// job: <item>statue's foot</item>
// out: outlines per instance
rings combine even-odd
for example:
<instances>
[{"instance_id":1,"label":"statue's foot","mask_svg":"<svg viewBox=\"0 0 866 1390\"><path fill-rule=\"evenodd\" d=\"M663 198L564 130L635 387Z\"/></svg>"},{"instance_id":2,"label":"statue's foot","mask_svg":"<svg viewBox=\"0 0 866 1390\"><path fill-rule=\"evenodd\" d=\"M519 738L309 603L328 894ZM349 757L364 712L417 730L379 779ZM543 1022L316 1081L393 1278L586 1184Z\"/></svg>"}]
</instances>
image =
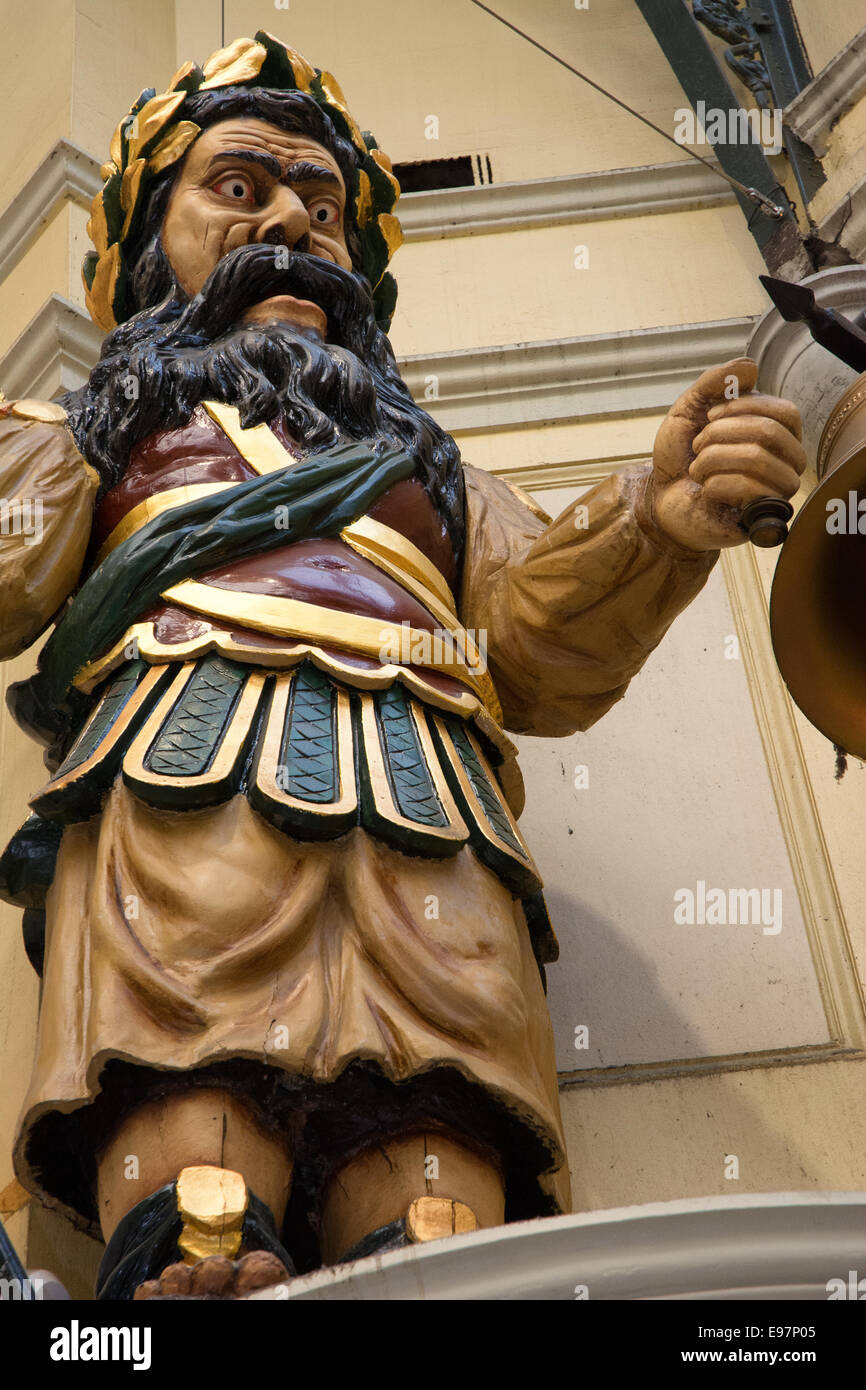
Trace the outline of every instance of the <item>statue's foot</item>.
<instances>
[{"instance_id":1,"label":"statue's foot","mask_svg":"<svg viewBox=\"0 0 866 1390\"><path fill-rule=\"evenodd\" d=\"M222 1255L209 1256L192 1264L176 1263L168 1266L158 1278L145 1281L135 1289L134 1301L157 1299L205 1299L238 1300L257 1290L286 1282L291 1276L283 1262L270 1252L259 1250L248 1253L235 1262Z\"/></svg>"},{"instance_id":2,"label":"statue's foot","mask_svg":"<svg viewBox=\"0 0 866 1390\"><path fill-rule=\"evenodd\" d=\"M106 1248L97 1279L97 1298L101 1301L151 1297L239 1297L233 1286L239 1277L242 1292L248 1292L247 1280L261 1277L270 1285L294 1274L291 1257L279 1241L273 1214L246 1186L240 1173L207 1165L185 1168L175 1182L166 1185L133 1207L118 1224ZM236 1259L242 1249L248 1252L243 1259ZM191 1286L192 1271L200 1271ZM260 1263L247 1263L256 1256ZM263 1255L272 1263L261 1263Z\"/></svg>"}]
</instances>

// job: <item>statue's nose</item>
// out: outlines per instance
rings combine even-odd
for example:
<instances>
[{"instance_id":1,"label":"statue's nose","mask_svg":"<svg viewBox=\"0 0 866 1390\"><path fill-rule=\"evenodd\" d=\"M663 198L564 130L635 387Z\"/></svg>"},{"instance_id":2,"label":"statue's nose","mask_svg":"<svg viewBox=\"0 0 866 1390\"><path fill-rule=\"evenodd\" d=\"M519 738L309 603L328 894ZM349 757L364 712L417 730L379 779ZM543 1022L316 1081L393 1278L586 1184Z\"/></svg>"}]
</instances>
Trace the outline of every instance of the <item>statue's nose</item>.
<instances>
[{"instance_id":1,"label":"statue's nose","mask_svg":"<svg viewBox=\"0 0 866 1390\"><path fill-rule=\"evenodd\" d=\"M283 245L291 249L302 250L309 249L310 218L307 209L299 197L290 189L281 185L275 192L266 217L259 228L256 241L277 245Z\"/></svg>"},{"instance_id":2,"label":"statue's nose","mask_svg":"<svg viewBox=\"0 0 866 1390\"><path fill-rule=\"evenodd\" d=\"M310 246L310 239L308 231L301 234L295 242L293 247L290 247L288 235L283 227L276 225L268 228L260 240L269 244L285 246L297 251L308 251Z\"/></svg>"}]
</instances>

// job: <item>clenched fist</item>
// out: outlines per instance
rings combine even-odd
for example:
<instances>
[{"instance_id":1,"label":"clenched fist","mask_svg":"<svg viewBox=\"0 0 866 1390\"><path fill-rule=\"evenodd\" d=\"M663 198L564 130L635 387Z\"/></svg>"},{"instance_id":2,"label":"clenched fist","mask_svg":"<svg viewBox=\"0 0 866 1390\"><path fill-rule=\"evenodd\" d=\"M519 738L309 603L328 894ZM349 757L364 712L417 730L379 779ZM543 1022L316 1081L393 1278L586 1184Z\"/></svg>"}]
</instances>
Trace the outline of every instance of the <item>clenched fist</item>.
<instances>
[{"instance_id":1,"label":"clenched fist","mask_svg":"<svg viewBox=\"0 0 866 1390\"><path fill-rule=\"evenodd\" d=\"M700 552L742 544L748 537L739 524L742 509L756 498L769 496L789 499L797 490L808 459L802 445L802 427L797 407L785 399L754 392L759 368L751 359L741 358L708 370L673 404L657 435L653 453L652 502L656 525L680 545ZM732 393L732 378L739 395L727 400Z\"/></svg>"}]
</instances>

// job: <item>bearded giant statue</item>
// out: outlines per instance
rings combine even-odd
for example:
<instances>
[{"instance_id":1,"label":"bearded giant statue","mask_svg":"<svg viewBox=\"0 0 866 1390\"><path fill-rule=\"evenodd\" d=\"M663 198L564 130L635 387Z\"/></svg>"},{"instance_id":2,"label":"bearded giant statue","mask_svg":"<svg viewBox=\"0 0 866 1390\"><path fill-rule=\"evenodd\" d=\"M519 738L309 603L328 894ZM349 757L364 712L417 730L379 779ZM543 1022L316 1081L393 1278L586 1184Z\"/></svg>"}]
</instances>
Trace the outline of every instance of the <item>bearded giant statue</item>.
<instances>
[{"instance_id":1,"label":"bearded giant statue","mask_svg":"<svg viewBox=\"0 0 866 1390\"><path fill-rule=\"evenodd\" d=\"M498 477L463 463L454 441L409 396L387 336L397 288L386 267L401 238L391 162L352 118L336 80L264 32L181 68L163 94L145 90L116 130L90 223L86 307L107 336L87 384L56 402L2 402L0 488L9 505L38 504L39 535L6 527L0 541L2 656L15 656L51 629L32 677L11 687L14 719L44 745L49 778L2 859L2 895L23 908L27 949L44 976L35 1066L15 1140L15 1171L28 1192L107 1244L95 1292L100 1299L240 1293L261 1283L452 1234L569 1211L570 1197L544 973L557 954L536 865L518 827L523 798L511 732L557 738L589 727L616 702L680 611L700 592L722 548L746 541L740 512L755 497L793 495L805 463L796 408L755 391L756 365L742 358L704 373L664 419L651 463L611 476L554 519Z\"/></svg>"}]
</instances>

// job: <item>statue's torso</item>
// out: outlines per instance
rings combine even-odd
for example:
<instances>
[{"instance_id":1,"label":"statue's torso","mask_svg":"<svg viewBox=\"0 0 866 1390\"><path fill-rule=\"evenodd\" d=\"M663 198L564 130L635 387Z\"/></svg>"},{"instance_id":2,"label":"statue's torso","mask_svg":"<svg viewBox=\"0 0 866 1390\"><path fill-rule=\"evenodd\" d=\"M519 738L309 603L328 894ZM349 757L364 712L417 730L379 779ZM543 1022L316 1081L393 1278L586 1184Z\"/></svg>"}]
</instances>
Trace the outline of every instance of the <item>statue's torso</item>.
<instances>
[{"instance_id":1,"label":"statue's torso","mask_svg":"<svg viewBox=\"0 0 866 1390\"><path fill-rule=\"evenodd\" d=\"M199 582L243 593L284 597L431 631L437 626L434 617L406 589L339 539L311 538L235 561L198 577ZM104 496L96 512L91 553L93 557L118 525L145 500L191 484L241 482L256 477L256 471L201 405L186 426L153 434L133 448L124 478ZM415 479L397 483L370 508L369 517L405 537L426 557L452 590L457 576L457 562L447 528L422 484ZM155 622L155 636L168 643L185 641L200 629L200 618L166 602L141 615ZM301 449L280 420L270 427L285 452L285 462L302 458Z\"/></svg>"}]
</instances>

